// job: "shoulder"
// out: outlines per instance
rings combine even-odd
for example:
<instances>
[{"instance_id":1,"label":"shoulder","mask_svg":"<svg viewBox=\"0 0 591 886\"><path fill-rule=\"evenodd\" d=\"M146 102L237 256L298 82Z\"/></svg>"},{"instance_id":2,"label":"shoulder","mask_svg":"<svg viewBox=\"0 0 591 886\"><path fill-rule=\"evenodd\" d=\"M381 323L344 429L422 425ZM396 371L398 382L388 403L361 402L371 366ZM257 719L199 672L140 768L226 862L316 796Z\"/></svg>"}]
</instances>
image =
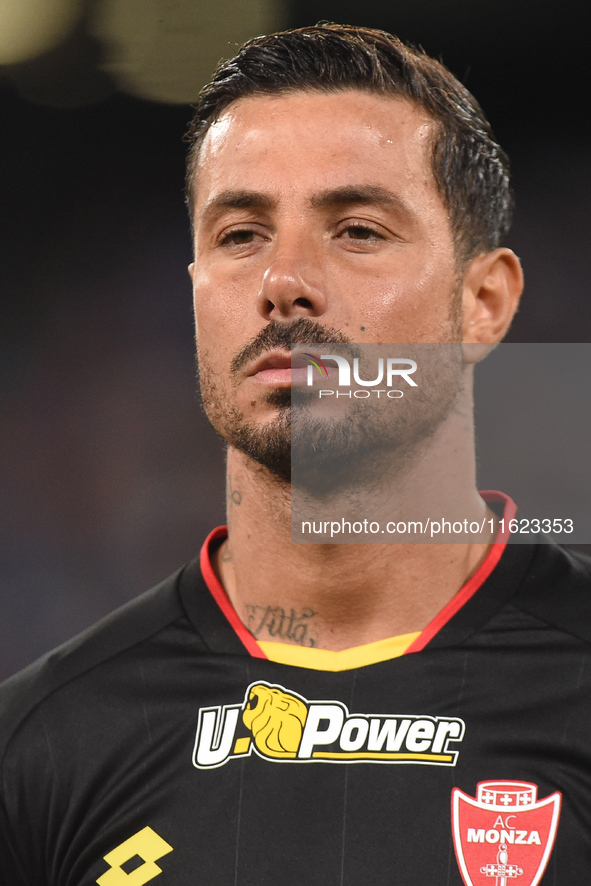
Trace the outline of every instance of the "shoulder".
<instances>
[{"instance_id":1,"label":"shoulder","mask_svg":"<svg viewBox=\"0 0 591 886\"><path fill-rule=\"evenodd\" d=\"M186 616L178 595L178 584L183 568L155 587L134 599L71 640L50 652L28 667L6 680L0 687L0 761L7 743L26 719L41 705L66 688L74 686L81 681L90 681L99 673L109 669L121 657L140 648Z\"/></svg>"},{"instance_id":2,"label":"shoulder","mask_svg":"<svg viewBox=\"0 0 591 886\"><path fill-rule=\"evenodd\" d=\"M513 604L525 612L551 625L557 629L591 643L591 558L554 544L538 544L530 567L519 589L512 600Z\"/></svg>"}]
</instances>

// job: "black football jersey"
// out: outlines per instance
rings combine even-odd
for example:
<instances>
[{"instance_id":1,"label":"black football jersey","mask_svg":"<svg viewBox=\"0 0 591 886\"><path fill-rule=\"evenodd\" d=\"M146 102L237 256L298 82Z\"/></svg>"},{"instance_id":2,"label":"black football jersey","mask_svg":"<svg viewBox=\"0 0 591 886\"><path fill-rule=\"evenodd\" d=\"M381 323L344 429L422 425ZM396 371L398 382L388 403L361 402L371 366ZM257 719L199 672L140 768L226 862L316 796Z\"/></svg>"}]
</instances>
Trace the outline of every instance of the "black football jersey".
<instances>
[{"instance_id":1,"label":"black football jersey","mask_svg":"<svg viewBox=\"0 0 591 886\"><path fill-rule=\"evenodd\" d=\"M210 577L197 561L10 680L0 690L0 886L141 886L152 883L175 886L534 886L589 886L591 876L591 563L550 543L493 547L492 558L405 654L361 664L353 656L332 669L274 662L217 600Z\"/></svg>"}]
</instances>

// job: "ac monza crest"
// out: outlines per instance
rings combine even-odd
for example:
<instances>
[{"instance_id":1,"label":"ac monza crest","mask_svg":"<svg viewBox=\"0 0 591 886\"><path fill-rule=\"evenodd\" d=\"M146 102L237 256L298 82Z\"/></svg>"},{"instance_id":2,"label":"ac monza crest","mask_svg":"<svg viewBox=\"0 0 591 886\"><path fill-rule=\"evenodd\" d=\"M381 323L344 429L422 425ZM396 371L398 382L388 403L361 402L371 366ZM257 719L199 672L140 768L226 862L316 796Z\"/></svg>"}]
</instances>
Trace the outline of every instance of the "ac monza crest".
<instances>
[{"instance_id":1,"label":"ac monza crest","mask_svg":"<svg viewBox=\"0 0 591 886\"><path fill-rule=\"evenodd\" d=\"M561 793L557 792L542 799L537 799L538 785L517 781L485 781L477 784L476 797L471 797L455 787L452 792L452 826L455 852L458 864L465 886L536 886L544 875L554 844L560 815Z\"/></svg>"}]
</instances>

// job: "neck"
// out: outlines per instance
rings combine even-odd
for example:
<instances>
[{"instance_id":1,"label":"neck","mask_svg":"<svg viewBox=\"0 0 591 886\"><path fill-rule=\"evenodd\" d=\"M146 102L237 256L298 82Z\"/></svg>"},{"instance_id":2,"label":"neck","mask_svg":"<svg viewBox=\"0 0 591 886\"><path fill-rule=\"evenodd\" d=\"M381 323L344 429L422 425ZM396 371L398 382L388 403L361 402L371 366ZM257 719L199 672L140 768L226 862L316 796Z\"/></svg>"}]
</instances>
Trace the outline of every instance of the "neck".
<instances>
[{"instance_id":1,"label":"neck","mask_svg":"<svg viewBox=\"0 0 591 886\"><path fill-rule=\"evenodd\" d=\"M384 483L384 501L389 502L389 521L445 517L486 523L487 534L453 544L292 544L291 488L235 449L229 449L227 475L229 536L215 555L213 565L239 617L257 639L292 643L334 650L349 648L401 634L421 631L463 585L485 559L496 530L495 517L476 492L473 429L466 426L466 411L451 413L435 445L401 477L401 472L392 472L392 484ZM414 513L410 517L407 503L414 502ZM417 500L417 490L428 490L428 495L419 495ZM458 434L459 425L464 425L464 434Z\"/></svg>"}]
</instances>

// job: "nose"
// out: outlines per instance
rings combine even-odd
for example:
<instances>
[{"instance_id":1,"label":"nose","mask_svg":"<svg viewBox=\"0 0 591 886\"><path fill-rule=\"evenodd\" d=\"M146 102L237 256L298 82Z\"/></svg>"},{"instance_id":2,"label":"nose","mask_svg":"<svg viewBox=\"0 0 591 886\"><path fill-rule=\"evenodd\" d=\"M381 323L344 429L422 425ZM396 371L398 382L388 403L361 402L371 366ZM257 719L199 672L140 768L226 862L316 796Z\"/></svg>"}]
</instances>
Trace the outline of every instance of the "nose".
<instances>
[{"instance_id":1,"label":"nose","mask_svg":"<svg viewBox=\"0 0 591 886\"><path fill-rule=\"evenodd\" d=\"M311 244L293 242L289 245L278 246L271 257L269 265L264 273L257 301L258 310L264 319L286 320L301 317L316 317L321 315L327 310L327 300L320 260Z\"/></svg>"}]
</instances>

